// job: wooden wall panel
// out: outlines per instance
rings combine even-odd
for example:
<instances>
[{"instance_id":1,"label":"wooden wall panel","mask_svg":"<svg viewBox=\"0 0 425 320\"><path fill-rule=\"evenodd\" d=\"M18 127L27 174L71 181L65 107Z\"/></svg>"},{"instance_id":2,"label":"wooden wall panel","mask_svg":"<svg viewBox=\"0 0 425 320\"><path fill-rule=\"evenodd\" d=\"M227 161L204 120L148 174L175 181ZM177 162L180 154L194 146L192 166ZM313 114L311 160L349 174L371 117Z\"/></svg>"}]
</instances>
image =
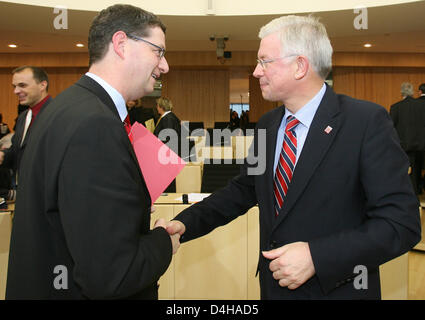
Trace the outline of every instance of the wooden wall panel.
<instances>
[{"instance_id":1,"label":"wooden wall panel","mask_svg":"<svg viewBox=\"0 0 425 320\"><path fill-rule=\"evenodd\" d=\"M229 70L179 69L171 69L168 74L163 75L163 86L162 95L170 98L173 103L175 114L183 121L204 121L204 128L212 128L215 122L229 121Z\"/></svg>"},{"instance_id":2,"label":"wooden wall panel","mask_svg":"<svg viewBox=\"0 0 425 320\"><path fill-rule=\"evenodd\" d=\"M263 99L261 89L259 85L259 80L250 74L249 81L249 89L250 93L249 98L249 103L250 107L249 118L250 122L256 122L260 119L262 115L276 107L280 105L280 103L267 101Z\"/></svg>"},{"instance_id":3,"label":"wooden wall panel","mask_svg":"<svg viewBox=\"0 0 425 320\"><path fill-rule=\"evenodd\" d=\"M9 67L13 67L15 68L24 65L30 65L39 66L44 68L51 67L88 67L88 53L12 53L0 53L0 68Z\"/></svg>"},{"instance_id":4,"label":"wooden wall panel","mask_svg":"<svg viewBox=\"0 0 425 320\"><path fill-rule=\"evenodd\" d=\"M417 95L417 89L420 83L425 83L425 68L395 67L334 67L333 72L333 76L334 88L337 93L345 94L355 98L374 102L383 106L388 110L392 104L401 100L400 89L401 82L411 82L415 90L415 98Z\"/></svg>"},{"instance_id":5,"label":"wooden wall panel","mask_svg":"<svg viewBox=\"0 0 425 320\"><path fill-rule=\"evenodd\" d=\"M215 121L229 121L229 79L234 71L240 68L246 68L252 72L255 64L256 52L249 52L232 52L232 59L226 60L224 64L219 63L215 56L215 52L167 52L167 59L170 65L170 72L163 76L164 82L163 94L168 96L174 101L176 114L183 120L196 121L204 121L207 127L213 126ZM416 89L419 83L425 82L425 54L395 53L338 53L334 54L334 67L333 72L334 88L339 93L343 93L361 99L373 101L387 108L392 104L400 100L400 84L404 81L411 81ZM0 111L3 115L5 122L12 127L16 116L17 99L13 93L11 86L11 72L15 67L26 64L32 64L46 68L51 80L50 93L53 97L77 80L87 69L88 60L87 53L27 53L23 54L0 54ZM249 81L250 89L250 120L256 122L264 113L280 104L264 101L257 80L251 76Z\"/></svg>"}]
</instances>

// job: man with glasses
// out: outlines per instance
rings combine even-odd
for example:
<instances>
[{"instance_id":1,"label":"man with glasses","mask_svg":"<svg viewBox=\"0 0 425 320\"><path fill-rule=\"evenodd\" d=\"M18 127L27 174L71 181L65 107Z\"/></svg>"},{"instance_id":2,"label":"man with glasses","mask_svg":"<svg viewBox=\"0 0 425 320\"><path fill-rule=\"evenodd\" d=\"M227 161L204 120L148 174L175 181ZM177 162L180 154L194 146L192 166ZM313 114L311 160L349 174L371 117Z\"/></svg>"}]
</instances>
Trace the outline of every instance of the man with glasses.
<instances>
[{"instance_id":1,"label":"man with glasses","mask_svg":"<svg viewBox=\"0 0 425 320\"><path fill-rule=\"evenodd\" d=\"M179 233L183 242L199 237L247 212L249 208L259 203L260 249L258 268L262 299L380 299L379 265L408 251L420 240L419 206L408 177L408 160L400 146L388 112L378 105L337 94L324 82L331 69L332 48L324 26L313 17L287 16L273 20L260 30L261 43L258 52L258 63L253 74L259 81L263 97L271 101L282 101L284 105L267 113L258 121L256 129L268 130L263 140L257 131L250 154L255 153L259 143L266 145L266 171L258 175L249 175L249 160L242 168L240 174L224 188L179 214L167 227L170 234ZM367 282L355 281L359 268L367 271Z\"/></svg>"},{"instance_id":2,"label":"man with glasses","mask_svg":"<svg viewBox=\"0 0 425 320\"><path fill-rule=\"evenodd\" d=\"M162 218L150 230L151 199L131 143L128 129L126 101L137 99L153 91L155 80L170 69L165 58L165 27L155 15L130 5L114 5L100 12L94 20L89 30L89 72L73 85L57 96L54 102L47 107L34 124L22 162L20 180L20 193L17 201L12 233L6 298L11 299L114 299L122 298L140 299L156 299L158 295L157 280L167 269L171 261L172 254L179 247L179 236L169 236L165 229L165 222Z\"/></svg>"}]
</instances>

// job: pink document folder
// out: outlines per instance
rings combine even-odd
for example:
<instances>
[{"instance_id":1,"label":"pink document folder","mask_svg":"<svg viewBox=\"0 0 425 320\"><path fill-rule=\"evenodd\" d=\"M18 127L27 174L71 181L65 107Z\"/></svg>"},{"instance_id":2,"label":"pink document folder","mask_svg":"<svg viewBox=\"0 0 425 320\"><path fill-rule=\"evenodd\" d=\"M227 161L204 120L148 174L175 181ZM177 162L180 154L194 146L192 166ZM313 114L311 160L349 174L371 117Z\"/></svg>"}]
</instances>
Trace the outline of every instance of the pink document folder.
<instances>
[{"instance_id":1,"label":"pink document folder","mask_svg":"<svg viewBox=\"0 0 425 320\"><path fill-rule=\"evenodd\" d=\"M152 203L154 203L157 199L185 166L186 162L180 158L177 154L161 141L140 123L136 122L132 125L131 132L133 140L133 145L137 158L151 197Z\"/></svg>"}]
</instances>

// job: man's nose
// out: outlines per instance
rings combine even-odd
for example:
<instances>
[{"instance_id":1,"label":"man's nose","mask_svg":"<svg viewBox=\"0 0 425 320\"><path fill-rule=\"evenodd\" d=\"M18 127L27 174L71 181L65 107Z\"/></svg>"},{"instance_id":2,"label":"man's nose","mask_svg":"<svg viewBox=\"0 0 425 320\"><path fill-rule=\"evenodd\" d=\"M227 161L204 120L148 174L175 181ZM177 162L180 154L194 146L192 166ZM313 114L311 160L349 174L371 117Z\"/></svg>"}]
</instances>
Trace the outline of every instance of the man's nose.
<instances>
[{"instance_id":1,"label":"man's nose","mask_svg":"<svg viewBox=\"0 0 425 320\"><path fill-rule=\"evenodd\" d=\"M159 64L159 68L162 74L163 73L167 73L169 70L169 66L167 61L165 57L165 56L161 58L161 60Z\"/></svg>"},{"instance_id":2,"label":"man's nose","mask_svg":"<svg viewBox=\"0 0 425 320\"><path fill-rule=\"evenodd\" d=\"M263 74L263 69L258 62L254 70L253 75L256 78L260 78Z\"/></svg>"}]
</instances>

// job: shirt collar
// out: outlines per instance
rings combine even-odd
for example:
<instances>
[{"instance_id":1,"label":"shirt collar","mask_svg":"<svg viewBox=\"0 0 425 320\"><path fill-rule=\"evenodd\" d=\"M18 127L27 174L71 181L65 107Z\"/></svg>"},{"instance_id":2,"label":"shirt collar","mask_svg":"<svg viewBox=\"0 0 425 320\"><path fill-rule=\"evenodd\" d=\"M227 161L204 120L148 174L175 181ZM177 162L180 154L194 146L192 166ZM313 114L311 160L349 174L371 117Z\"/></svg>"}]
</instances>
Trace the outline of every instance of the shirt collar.
<instances>
[{"instance_id":1,"label":"shirt collar","mask_svg":"<svg viewBox=\"0 0 425 320\"><path fill-rule=\"evenodd\" d=\"M166 111L160 118L164 117L166 115L172 111Z\"/></svg>"},{"instance_id":2,"label":"shirt collar","mask_svg":"<svg viewBox=\"0 0 425 320\"><path fill-rule=\"evenodd\" d=\"M37 115L43 106L50 97L50 95L48 95L38 103L32 107L31 106L32 115L33 119Z\"/></svg>"},{"instance_id":3,"label":"shirt collar","mask_svg":"<svg viewBox=\"0 0 425 320\"><path fill-rule=\"evenodd\" d=\"M119 114L121 120L123 123L128 113L125 101L121 94L114 88L104 80L98 76L92 73L88 72L84 75L88 76L94 80L100 85L104 88L105 91L109 94L115 105Z\"/></svg>"},{"instance_id":4,"label":"shirt collar","mask_svg":"<svg viewBox=\"0 0 425 320\"><path fill-rule=\"evenodd\" d=\"M295 113L295 115L293 114L287 109L286 110L284 118L284 122L286 125L286 118L290 115L291 115L295 116L297 120L308 129L309 129L310 126L316 112L324 95L326 91L326 86L324 83L323 85L319 91L311 100Z\"/></svg>"}]
</instances>

